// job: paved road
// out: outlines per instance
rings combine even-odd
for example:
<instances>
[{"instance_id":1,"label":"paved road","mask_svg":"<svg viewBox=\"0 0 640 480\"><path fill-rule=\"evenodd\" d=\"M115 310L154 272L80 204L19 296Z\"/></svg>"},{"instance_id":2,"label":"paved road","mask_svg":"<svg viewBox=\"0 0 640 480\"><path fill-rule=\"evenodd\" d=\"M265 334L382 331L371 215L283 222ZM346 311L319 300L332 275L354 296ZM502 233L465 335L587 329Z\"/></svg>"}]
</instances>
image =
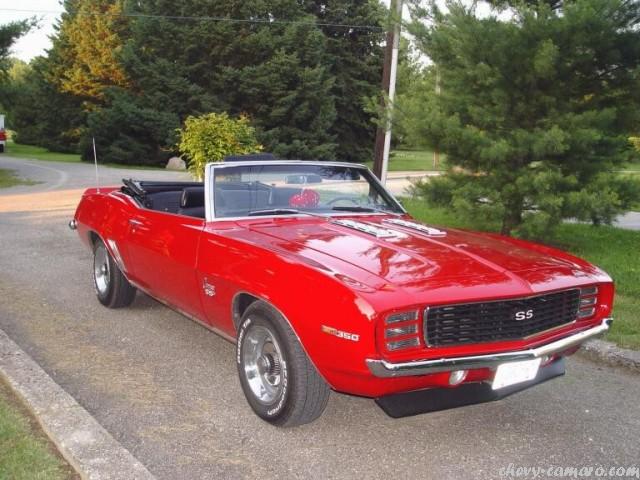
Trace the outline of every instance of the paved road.
<instances>
[{"instance_id":1,"label":"paved road","mask_svg":"<svg viewBox=\"0 0 640 480\"><path fill-rule=\"evenodd\" d=\"M102 308L94 297L90 274L90 256L67 226L82 186L93 184L90 166L37 162L32 166L0 156L0 168L18 168L25 175L42 180L42 185L0 190L0 326L116 438L161 479L238 479L261 478L297 479L392 478L432 478L445 479L500 478L500 469L512 464L525 466L638 465L640 454L640 377L578 358L570 359L566 376L496 403L396 420L390 419L370 400L333 393L326 412L316 423L292 430L277 430L256 418L245 403L236 375L232 345L140 293L131 308L115 311ZM158 172L133 172L131 176L176 179L180 174ZM105 180L129 175L128 171L104 169Z\"/></svg>"}]
</instances>

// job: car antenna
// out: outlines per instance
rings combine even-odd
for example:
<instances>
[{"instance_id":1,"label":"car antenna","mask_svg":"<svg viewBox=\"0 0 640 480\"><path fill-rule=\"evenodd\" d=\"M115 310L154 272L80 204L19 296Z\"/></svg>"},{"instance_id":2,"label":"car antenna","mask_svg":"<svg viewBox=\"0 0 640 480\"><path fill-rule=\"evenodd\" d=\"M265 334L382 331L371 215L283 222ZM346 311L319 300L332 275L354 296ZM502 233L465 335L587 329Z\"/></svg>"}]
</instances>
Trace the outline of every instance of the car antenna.
<instances>
[{"instance_id":1,"label":"car antenna","mask_svg":"<svg viewBox=\"0 0 640 480\"><path fill-rule=\"evenodd\" d=\"M94 157L95 171L96 181L96 185L97 193L100 193L99 179L98 172L98 166L96 150L95 137L92 137L93 151Z\"/></svg>"}]
</instances>

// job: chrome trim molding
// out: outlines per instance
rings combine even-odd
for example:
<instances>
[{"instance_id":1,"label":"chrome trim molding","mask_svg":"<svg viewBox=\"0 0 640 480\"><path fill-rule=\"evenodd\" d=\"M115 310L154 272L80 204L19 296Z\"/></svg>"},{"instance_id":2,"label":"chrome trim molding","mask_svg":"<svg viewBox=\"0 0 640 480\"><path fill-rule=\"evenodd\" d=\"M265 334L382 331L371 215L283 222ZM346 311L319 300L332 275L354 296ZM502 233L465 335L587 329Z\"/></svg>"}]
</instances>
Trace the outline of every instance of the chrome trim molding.
<instances>
[{"instance_id":1,"label":"chrome trim molding","mask_svg":"<svg viewBox=\"0 0 640 480\"><path fill-rule=\"evenodd\" d=\"M395 225L403 227L420 232L432 237L442 237L446 236L446 232L442 230L415 222L405 220L401 219L384 219L383 223Z\"/></svg>"},{"instance_id":2,"label":"chrome trim molding","mask_svg":"<svg viewBox=\"0 0 640 480\"><path fill-rule=\"evenodd\" d=\"M128 280L132 285L146 295L173 311L211 331L222 338L234 344L236 343L236 339L219 329L194 316L164 300L152 294L145 288L139 284L130 280Z\"/></svg>"},{"instance_id":3,"label":"chrome trim molding","mask_svg":"<svg viewBox=\"0 0 640 480\"><path fill-rule=\"evenodd\" d=\"M589 339L606 332L612 322L612 318L606 318L599 325L539 347L525 350L483 355L447 358L399 363L393 363L378 359L366 359L367 367L374 376L382 378L423 375L458 370L465 370L483 368L493 368L503 363L515 361L528 360L558 353L580 344Z\"/></svg>"},{"instance_id":4,"label":"chrome trim molding","mask_svg":"<svg viewBox=\"0 0 640 480\"><path fill-rule=\"evenodd\" d=\"M399 233L392 230L381 228L375 225L346 219L342 220L333 220L332 223L338 225L353 229L379 238L390 238L402 236Z\"/></svg>"},{"instance_id":5,"label":"chrome trim molding","mask_svg":"<svg viewBox=\"0 0 640 480\"><path fill-rule=\"evenodd\" d=\"M210 162L206 165L218 168L229 168L237 166L252 166L275 165L293 165L298 164L327 166L356 167L366 169L368 168L363 164L344 162L313 160L284 160L274 159L276 160L255 161L257 160L226 162Z\"/></svg>"}]
</instances>

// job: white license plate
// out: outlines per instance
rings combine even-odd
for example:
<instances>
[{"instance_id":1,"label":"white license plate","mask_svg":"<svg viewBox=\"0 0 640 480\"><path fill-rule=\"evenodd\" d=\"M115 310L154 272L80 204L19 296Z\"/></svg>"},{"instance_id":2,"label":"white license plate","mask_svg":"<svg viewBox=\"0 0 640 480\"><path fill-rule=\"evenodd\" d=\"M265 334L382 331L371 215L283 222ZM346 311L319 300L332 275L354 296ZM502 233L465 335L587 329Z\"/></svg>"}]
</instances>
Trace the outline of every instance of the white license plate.
<instances>
[{"instance_id":1,"label":"white license plate","mask_svg":"<svg viewBox=\"0 0 640 480\"><path fill-rule=\"evenodd\" d=\"M492 389L497 390L512 385L532 380L536 377L541 361L538 357L537 359L513 362L503 364L499 365L496 371L494 379L492 383Z\"/></svg>"}]
</instances>

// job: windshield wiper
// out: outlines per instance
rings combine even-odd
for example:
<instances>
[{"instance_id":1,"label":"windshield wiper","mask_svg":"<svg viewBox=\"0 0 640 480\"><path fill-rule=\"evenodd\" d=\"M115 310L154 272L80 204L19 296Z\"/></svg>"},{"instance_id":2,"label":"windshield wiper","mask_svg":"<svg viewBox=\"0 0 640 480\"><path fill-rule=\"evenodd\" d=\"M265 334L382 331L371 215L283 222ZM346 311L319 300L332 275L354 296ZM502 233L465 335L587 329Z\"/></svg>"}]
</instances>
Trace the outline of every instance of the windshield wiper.
<instances>
[{"instance_id":1,"label":"windshield wiper","mask_svg":"<svg viewBox=\"0 0 640 480\"><path fill-rule=\"evenodd\" d=\"M278 215L294 215L298 214L311 216L316 217L327 218L325 215L308 212L296 209L282 208L276 208L272 209L268 209L254 210L248 212L247 216L255 216Z\"/></svg>"},{"instance_id":2,"label":"windshield wiper","mask_svg":"<svg viewBox=\"0 0 640 480\"><path fill-rule=\"evenodd\" d=\"M276 208L274 209L269 209L253 210L248 212L248 216L276 215L298 214L303 213L296 209Z\"/></svg>"},{"instance_id":3,"label":"windshield wiper","mask_svg":"<svg viewBox=\"0 0 640 480\"><path fill-rule=\"evenodd\" d=\"M356 212L363 212L368 213L375 212L388 214L395 215L400 215L399 213L391 211L373 207L359 206L354 205L352 206L335 206L331 209L335 211Z\"/></svg>"}]
</instances>

